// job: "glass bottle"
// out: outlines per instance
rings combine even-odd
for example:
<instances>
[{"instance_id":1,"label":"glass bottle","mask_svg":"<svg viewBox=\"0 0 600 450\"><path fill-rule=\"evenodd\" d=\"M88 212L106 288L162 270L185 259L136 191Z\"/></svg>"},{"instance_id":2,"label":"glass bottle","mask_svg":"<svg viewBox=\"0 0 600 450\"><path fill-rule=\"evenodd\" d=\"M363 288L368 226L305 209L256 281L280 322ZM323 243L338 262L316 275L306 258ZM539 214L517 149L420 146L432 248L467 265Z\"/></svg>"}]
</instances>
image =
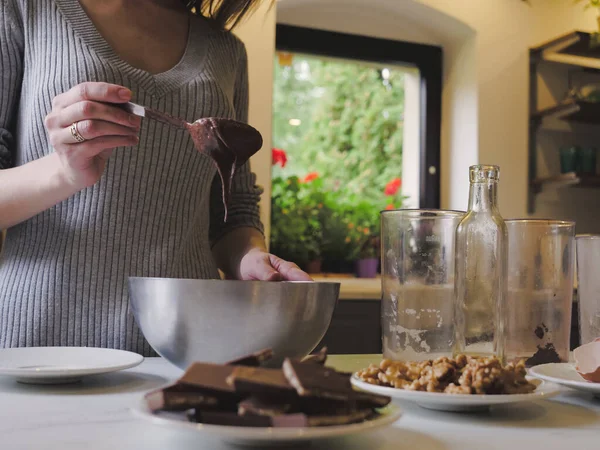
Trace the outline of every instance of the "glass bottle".
<instances>
[{"instance_id":1,"label":"glass bottle","mask_svg":"<svg viewBox=\"0 0 600 450\"><path fill-rule=\"evenodd\" d=\"M499 166L478 165L469 167L470 182L469 205L467 213L457 227L455 243L456 247L454 307L454 319L455 331L454 354L465 354L473 356L497 356L504 364L505 316L505 307L507 296L507 262L508 240L507 228L499 211L497 201L497 192L499 177Z\"/></svg>"}]
</instances>

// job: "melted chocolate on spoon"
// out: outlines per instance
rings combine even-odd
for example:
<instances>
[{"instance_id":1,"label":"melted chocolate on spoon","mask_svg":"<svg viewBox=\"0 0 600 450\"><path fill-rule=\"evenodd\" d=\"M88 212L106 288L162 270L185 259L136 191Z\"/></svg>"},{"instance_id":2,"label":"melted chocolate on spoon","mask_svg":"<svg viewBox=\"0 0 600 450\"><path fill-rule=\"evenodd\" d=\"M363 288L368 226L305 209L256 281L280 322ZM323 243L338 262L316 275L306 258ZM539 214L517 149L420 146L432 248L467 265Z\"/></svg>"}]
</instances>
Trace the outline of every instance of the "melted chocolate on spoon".
<instances>
[{"instance_id":1,"label":"melted chocolate on spoon","mask_svg":"<svg viewBox=\"0 0 600 450\"><path fill-rule=\"evenodd\" d=\"M228 119L211 117L200 119L192 123L157 110L128 102L129 103L114 105L134 114L165 123L180 129L184 129L188 131L194 143L195 148L201 153L205 154L211 158L215 164L222 183L222 195L224 207L224 221L227 220L228 203L231 193L231 187L236 168L241 166L262 147L263 142L261 134L254 128L246 124Z\"/></svg>"},{"instance_id":2,"label":"melted chocolate on spoon","mask_svg":"<svg viewBox=\"0 0 600 450\"><path fill-rule=\"evenodd\" d=\"M197 150L213 159L220 177L222 185L222 196L224 208L224 221L227 221L227 210L231 192L231 188L236 169L240 167L254 154L262 147L263 141L259 132L251 126L233 120L220 118L202 118L191 124L186 122L185 126L191 137Z\"/></svg>"}]
</instances>

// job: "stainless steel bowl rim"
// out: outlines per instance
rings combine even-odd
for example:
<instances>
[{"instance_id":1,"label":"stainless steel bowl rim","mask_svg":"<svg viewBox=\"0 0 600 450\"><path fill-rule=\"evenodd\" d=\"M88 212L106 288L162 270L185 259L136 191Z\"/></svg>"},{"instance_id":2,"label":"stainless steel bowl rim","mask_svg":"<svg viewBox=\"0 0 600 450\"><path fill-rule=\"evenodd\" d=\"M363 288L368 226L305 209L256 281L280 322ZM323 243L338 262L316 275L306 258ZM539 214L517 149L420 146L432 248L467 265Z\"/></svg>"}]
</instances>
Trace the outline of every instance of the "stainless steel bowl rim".
<instances>
[{"instance_id":1,"label":"stainless steel bowl rim","mask_svg":"<svg viewBox=\"0 0 600 450\"><path fill-rule=\"evenodd\" d=\"M272 281L250 280L233 280L211 279L178 278L158 277L138 277L130 276L128 280L165 280L188 281L196 281L204 283L219 283L226 282L229 284L300 284L327 285L341 286L340 282L309 281Z\"/></svg>"}]
</instances>

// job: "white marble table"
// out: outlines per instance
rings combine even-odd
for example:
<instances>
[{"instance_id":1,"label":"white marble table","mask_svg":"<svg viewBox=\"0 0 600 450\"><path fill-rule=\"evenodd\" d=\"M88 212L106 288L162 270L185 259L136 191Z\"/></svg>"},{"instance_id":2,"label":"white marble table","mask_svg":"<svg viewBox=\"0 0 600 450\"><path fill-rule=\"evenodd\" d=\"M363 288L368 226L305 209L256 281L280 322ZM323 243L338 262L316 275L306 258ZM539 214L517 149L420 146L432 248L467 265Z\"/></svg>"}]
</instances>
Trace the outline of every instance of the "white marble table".
<instances>
[{"instance_id":1,"label":"white marble table","mask_svg":"<svg viewBox=\"0 0 600 450\"><path fill-rule=\"evenodd\" d=\"M38 449L67 450L171 450L207 449L214 450L235 448L198 434L171 430L149 423L132 415L129 409L145 392L178 377L182 373L162 359L151 357L138 367L124 372L90 378L79 384L59 387L21 385L10 379L0 379L0 450ZM480 450L503 449L585 450L600 448L600 400L571 391L565 391L561 396L552 400L495 410L486 414L466 415L428 411L409 404L400 404L405 414L393 427L371 434L313 444L310 448L317 450L394 450L403 449L426 450ZM341 370L351 371L378 360L378 356L332 356L329 363Z\"/></svg>"}]
</instances>

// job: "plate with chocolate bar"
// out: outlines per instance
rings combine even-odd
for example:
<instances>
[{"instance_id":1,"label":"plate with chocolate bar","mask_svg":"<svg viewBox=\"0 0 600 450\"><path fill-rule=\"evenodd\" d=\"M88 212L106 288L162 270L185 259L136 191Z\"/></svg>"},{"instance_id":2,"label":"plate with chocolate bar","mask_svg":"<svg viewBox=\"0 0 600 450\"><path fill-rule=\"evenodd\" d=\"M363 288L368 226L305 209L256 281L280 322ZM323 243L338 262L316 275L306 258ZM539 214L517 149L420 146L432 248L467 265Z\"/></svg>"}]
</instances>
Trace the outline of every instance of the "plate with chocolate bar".
<instances>
[{"instance_id":1,"label":"plate with chocolate bar","mask_svg":"<svg viewBox=\"0 0 600 450\"><path fill-rule=\"evenodd\" d=\"M357 391L352 387L349 374L339 372L325 365L326 356L324 351L301 360L285 359L281 368L267 368L260 366L269 350L225 364L193 363L177 381L162 388L148 393L132 410L136 415L160 425L184 428L211 435L228 442L247 445L271 446L285 443L306 441L367 432L391 425L401 417L400 409L390 405L390 397Z\"/></svg>"}]
</instances>

